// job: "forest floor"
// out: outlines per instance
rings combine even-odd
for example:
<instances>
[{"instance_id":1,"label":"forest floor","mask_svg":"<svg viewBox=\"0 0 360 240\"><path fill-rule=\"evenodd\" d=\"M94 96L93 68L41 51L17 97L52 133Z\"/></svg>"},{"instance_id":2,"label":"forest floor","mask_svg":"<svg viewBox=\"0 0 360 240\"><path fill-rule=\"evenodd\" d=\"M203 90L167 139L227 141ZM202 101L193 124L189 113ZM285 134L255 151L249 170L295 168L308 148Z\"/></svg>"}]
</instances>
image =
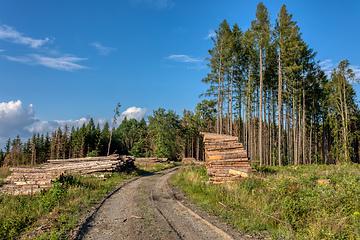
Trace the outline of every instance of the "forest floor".
<instances>
[{"instance_id":1,"label":"forest floor","mask_svg":"<svg viewBox=\"0 0 360 240\"><path fill-rule=\"evenodd\" d=\"M255 238L241 233L229 225L192 205L182 192L169 184L169 179L180 167L176 167L133 179L116 189L94 212L87 216L84 222L75 234L74 239L194 239L198 240L203 239L253 239Z\"/></svg>"}]
</instances>

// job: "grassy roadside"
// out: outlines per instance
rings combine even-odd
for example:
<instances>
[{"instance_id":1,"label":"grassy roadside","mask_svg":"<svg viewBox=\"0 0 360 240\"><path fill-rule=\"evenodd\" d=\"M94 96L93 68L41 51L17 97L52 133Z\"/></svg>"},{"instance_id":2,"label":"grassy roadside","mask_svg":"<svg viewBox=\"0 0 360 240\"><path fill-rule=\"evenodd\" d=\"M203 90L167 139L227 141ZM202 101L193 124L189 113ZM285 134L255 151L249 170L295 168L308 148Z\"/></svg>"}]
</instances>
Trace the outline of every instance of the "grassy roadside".
<instances>
[{"instance_id":1,"label":"grassy roadside","mask_svg":"<svg viewBox=\"0 0 360 240\"><path fill-rule=\"evenodd\" d=\"M18 239L20 235L22 239L68 239L67 233L71 229L75 227L80 216L86 212L86 210L93 206L107 193L113 189L120 183L134 177L172 167L178 164L174 164L162 164L151 166L143 166L139 165L135 170L121 173L115 173L112 175L105 175L105 178L101 177L76 175L58 180L51 189L40 194L25 196L14 196L6 194L0 194L0 239Z\"/></svg>"},{"instance_id":2,"label":"grassy roadside","mask_svg":"<svg viewBox=\"0 0 360 240\"><path fill-rule=\"evenodd\" d=\"M259 234L269 235L274 239L360 239L360 167L356 164L348 164L346 165L331 165L275 167L262 167L249 178L237 182L218 185L205 185L208 178L205 167L189 167L174 175L170 182L185 192L194 202L213 214L221 216L227 222L241 230ZM318 179L330 179L332 183L317 183Z\"/></svg>"},{"instance_id":3,"label":"grassy roadside","mask_svg":"<svg viewBox=\"0 0 360 240\"><path fill-rule=\"evenodd\" d=\"M2 167L4 166L0 167L0 187L5 183L4 179L10 174L9 168L7 167Z\"/></svg>"}]
</instances>

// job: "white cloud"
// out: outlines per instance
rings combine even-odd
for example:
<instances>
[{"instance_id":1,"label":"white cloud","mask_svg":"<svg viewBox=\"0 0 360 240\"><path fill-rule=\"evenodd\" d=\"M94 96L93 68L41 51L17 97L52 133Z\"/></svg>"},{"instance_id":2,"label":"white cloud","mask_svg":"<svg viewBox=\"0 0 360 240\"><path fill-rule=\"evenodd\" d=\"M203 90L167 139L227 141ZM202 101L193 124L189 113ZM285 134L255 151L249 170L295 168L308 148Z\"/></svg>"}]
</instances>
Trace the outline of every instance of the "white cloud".
<instances>
[{"instance_id":1,"label":"white cloud","mask_svg":"<svg viewBox=\"0 0 360 240\"><path fill-rule=\"evenodd\" d=\"M31 65L40 65L51 68L59 70L70 71L87 68L88 67L75 63L79 61L86 60L88 58L79 58L71 55L65 54L61 54L56 50L52 50L42 46L48 42L52 42L52 39L48 38L42 39L36 39L28 37L24 37L23 34L17 31L12 27L0 23L0 39L8 41L14 43L28 46L36 50L37 53L41 52L45 54L29 54L25 56L7 56L3 55L7 60L17 62L23 63ZM5 51L4 49L0 49L0 53ZM55 57L49 55L55 55Z\"/></svg>"},{"instance_id":2,"label":"white cloud","mask_svg":"<svg viewBox=\"0 0 360 240\"><path fill-rule=\"evenodd\" d=\"M108 55L111 51L118 50L115 48L107 47L103 46L98 42L94 42L90 44L95 47L98 50L99 54L104 55Z\"/></svg>"},{"instance_id":3,"label":"white cloud","mask_svg":"<svg viewBox=\"0 0 360 240\"><path fill-rule=\"evenodd\" d=\"M217 36L216 35L215 31L212 29L211 28L208 32L208 35L204 38L205 40L210 39L213 37Z\"/></svg>"},{"instance_id":4,"label":"white cloud","mask_svg":"<svg viewBox=\"0 0 360 240\"><path fill-rule=\"evenodd\" d=\"M49 132L49 133L53 132L59 128L59 127L63 129L66 124L70 130L73 126L75 128L82 127L83 123L88 124L90 117L85 117L75 120L69 119L71 120L64 120L44 121L39 121L25 128L31 133L45 133ZM99 118L94 120L95 125L99 124L101 128L103 127L107 119L103 118Z\"/></svg>"},{"instance_id":5,"label":"white cloud","mask_svg":"<svg viewBox=\"0 0 360 240\"><path fill-rule=\"evenodd\" d=\"M27 133L26 127L36 122L37 120L35 116L32 103L30 104L28 109L24 107L21 101L17 100L18 101L2 102L0 104L0 137L3 139L8 139L9 137L13 137L18 134L23 135Z\"/></svg>"},{"instance_id":6,"label":"white cloud","mask_svg":"<svg viewBox=\"0 0 360 240\"><path fill-rule=\"evenodd\" d=\"M191 69L200 70L205 68L206 67L202 64L203 62L204 61L199 58L195 58L187 55L170 55L170 56L166 58L174 61L188 64L187 69ZM189 65L190 63L190 67Z\"/></svg>"},{"instance_id":7,"label":"white cloud","mask_svg":"<svg viewBox=\"0 0 360 240\"><path fill-rule=\"evenodd\" d=\"M171 8L175 6L174 2L170 0L151 0L153 1L149 1L151 2L157 7L161 9Z\"/></svg>"},{"instance_id":8,"label":"white cloud","mask_svg":"<svg viewBox=\"0 0 360 240\"><path fill-rule=\"evenodd\" d=\"M331 72L333 69L338 67L339 63L333 63L331 59L328 59L324 61L319 63L322 69L329 78L330 78L331 74ZM360 79L360 67L356 65L350 65L349 68L352 69L355 74L355 79Z\"/></svg>"},{"instance_id":9,"label":"white cloud","mask_svg":"<svg viewBox=\"0 0 360 240\"><path fill-rule=\"evenodd\" d=\"M360 67L356 65L350 65L349 67L352 69L355 74L355 78L358 82L360 79ZM356 80L355 83L357 83Z\"/></svg>"},{"instance_id":10,"label":"white cloud","mask_svg":"<svg viewBox=\"0 0 360 240\"><path fill-rule=\"evenodd\" d=\"M327 76L330 76L330 74L333 69L334 68L336 67L334 63L333 63L331 59L328 59L324 61L319 63L319 66L320 64L322 70L324 71Z\"/></svg>"},{"instance_id":11,"label":"white cloud","mask_svg":"<svg viewBox=\"0 0 360 240\"><path fill-rule=\"evenodd\" d=\"M87 58L80 58L68 55L64 55L60 57L54 57L46 56L38 54L28 54L30 55L19 57L4 56L10 61L13 61L27 64L32 65L40 65L58 70L71 71L79 69L84 69L88 67L84 66L74 63L80 61L87 60Z\"/></svg>"},{"instance_id":12,"label":"white cloud","mask_svg":"<svg viewBox=\"0 0 360 240\"><path fill-rule=\"evenodd\" d=\"M24 37L23 34L17 31L13 28L9 26L3 24L1 25L0 26L0 39L1 39L12 42L18 44L27 45L31 47L32 48L38 48L50 41L52 41L48 37L42 40L43 39L36 39L28 37Z\"/></svg>"},{"instance_id":13,"label":"white cloud","mask_svg":"<svg viewBox=\"0 0 360 240\"><path fill-rule=\"evenodd\" d=\"M86 124L89 122L90 118L89 116L74 120L64 120L44 121L39 118L35 117L34 107L31 103L28 108L24 107L20 99L16 101L4 102L0 102L0 148L4 147L6 142L8 138L14 139L18 134L23 142L30 137L35 133L44 134L51 133L59 128L59 127L63 129L66 124L70 129L74 126L75 128L80 127L85 123ZM107 120L103 118L94 119L95 125L99 124L101 128L102 128ZM132 116L136 117L141 116L141 111L128 111L127 114L129 113L129 119Z\"/></svg>"},{"instance_id":14,"label":"white cloud","mask_svg":"<svg viewBox=\"0 0 360 240\"><path fill-rule=\"evenodd\" d=\"M139 121L146 116L146 113L148 109L144 108L138 108L134 106L129 108L128 109L121 113L120 118L119 117L120 122L126 117L128 119L137 119L135 120Z\"/></svg>"},{"instance_id":15,"label":"white cloud","mask_svg":"<svg viewBox=\"0 0 360 240\"><path fill-rule=\"evenodd\" d=\"M172 8L176 5L175 4L172 0L128 0L131 4L136 5L143 4L141 3L153 5L159 9L165 9Z\"/></svg>"},{"instance_id":16,"label":"white cloud","mask_svg":"<svg viewBox=\"0 0 360 240\"><path fill-rule=\"evenodd\" d=\"M187 55L172 55L167 58L178 62L185 62L189 63L200 62L202 61L198 58L194 58Z\"/></svg>"}]
</instances>

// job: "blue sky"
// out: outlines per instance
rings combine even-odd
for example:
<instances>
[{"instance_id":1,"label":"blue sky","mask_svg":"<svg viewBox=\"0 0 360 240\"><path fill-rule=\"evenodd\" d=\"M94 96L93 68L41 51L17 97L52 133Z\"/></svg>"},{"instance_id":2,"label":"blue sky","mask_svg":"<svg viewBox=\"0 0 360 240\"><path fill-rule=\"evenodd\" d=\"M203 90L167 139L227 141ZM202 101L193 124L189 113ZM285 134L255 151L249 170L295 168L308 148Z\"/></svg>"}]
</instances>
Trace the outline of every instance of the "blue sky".
<instances>
[{"instance_id":1,"label":"blue sky","mask_svg":"<svg viewBox=\"0 0 360 240\"><path fill-rule=\"evenodd\" d=\"M175 110L180 114L184 109L193 110L201 99L197 97L208 88L201 81L208 71L204 60L213 44L209 37L225 18L231 26L236 23L244 30L250 27L251 22L254 18L258 1L229 0L225 1L211 0L110 0L106 1L64 0L60 1L50 0L1 0L0 5L0 65L1 83L0 106L0 148L8 137L14 138L18 134L25 139L35 132L47 132L65 124L79 126L91 116L100 124L111 119L116 104L120 101L122 116L139 118L150 114L159 107ZM358 15L360 8L360 1L310 1L270 0L263 1L271 15L271 21L274 23L281 5L285 4L303 33L303 39L318 53L317 58L322 64L325 70L332 70L342 59L348 59L356 72L360 75L360 59L358 41L360 33L360 22ZM359 92L359 86L354 87Z\"/></svg>"}]
</instances>

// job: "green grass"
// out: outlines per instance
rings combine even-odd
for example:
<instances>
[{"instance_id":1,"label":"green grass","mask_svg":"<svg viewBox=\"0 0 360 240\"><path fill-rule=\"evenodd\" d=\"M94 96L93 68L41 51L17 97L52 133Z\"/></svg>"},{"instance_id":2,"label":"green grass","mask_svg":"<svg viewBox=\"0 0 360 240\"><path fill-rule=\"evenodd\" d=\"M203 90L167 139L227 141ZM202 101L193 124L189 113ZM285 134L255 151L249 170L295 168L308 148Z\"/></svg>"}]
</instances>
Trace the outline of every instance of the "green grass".
<instances>
[{"instance_id":1,"label":"green grass","mask_svg":"<svg viewBox=\"0 0 360 240\"><path fill-rule=\"evenodd\" d=\"M120 183L128 179L141 175L167 168L176 166L173 164L159 164L159 166L154 166L150 169L140 166L132 171L120 173L114 173L112 176L106 175L106 179L93 176L86 176L76 175L60 179L47 191L37 194L26 196L16 196L0 193L0 239L18 239L20 234L27 239L67 239L69 231L77 225L79 217L89 209L101 200L103 196L113 189Z\"/></svg>"},{"instance_id":2,"label":"green grass","mask_svg":"<svg viewBox=\"0 0 360 240\"><path fill-rule=\"evenodd\" d=\"M276 239L282 238L301 239L360 239L360 167L356 163L346 165L331 165L275 167L264 167L258 168L258 172L254 174L249 178L232 183L217 185L205 185L208 178L205 167L190 167L177 174L171 179L172 183L184 191L198 204L208 211L220 216L228 222L241 230L269 235ZM331 179L331 184L317 184L318 179ZM323 175L325 171L330 171L329 175Z\"/></svg>"}]
</instances>

